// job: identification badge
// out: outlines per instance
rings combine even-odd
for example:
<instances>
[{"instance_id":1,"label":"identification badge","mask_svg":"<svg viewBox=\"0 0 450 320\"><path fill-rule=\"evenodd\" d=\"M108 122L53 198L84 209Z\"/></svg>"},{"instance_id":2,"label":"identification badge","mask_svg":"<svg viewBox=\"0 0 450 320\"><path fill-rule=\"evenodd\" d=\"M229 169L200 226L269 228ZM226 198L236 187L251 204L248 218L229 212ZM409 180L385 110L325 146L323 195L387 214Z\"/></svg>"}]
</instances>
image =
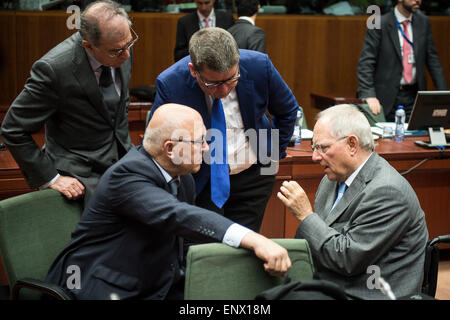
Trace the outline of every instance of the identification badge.
<instances>
[{"instance_id":1,"label":"identification badge","mask_svg":"<svg viewBox=\"0 0 450 320\"><path fill-rule=\"evenodd\" d=\"M412 53L408 55L408 63L410 64L414 64L415 62L414 56Z\"/></svg>"}]
</instances>

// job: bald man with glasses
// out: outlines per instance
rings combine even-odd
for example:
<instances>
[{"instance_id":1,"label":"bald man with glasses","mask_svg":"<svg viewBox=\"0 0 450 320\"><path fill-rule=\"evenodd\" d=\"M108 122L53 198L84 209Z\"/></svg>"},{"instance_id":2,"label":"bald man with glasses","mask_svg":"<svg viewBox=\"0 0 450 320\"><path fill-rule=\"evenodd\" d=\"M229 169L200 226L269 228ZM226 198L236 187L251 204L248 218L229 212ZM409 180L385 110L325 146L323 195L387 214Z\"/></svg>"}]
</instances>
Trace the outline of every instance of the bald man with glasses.
<instances>
[{"instance_id":1,"label":"bald man with glasses","mask_svg":"<svg viewBox=\"0 0 450 320\"><path fill-rule=\"evenodd\" d=\"M27 81L23 90L11 105L1 127L1 135L31 188L41 189L49 187L60 192L69 199L78 199L83 197L86 204L96 186L100 177L107 168L121 158L132 146L128 128L128 110L129 98L128 91L132 67L131 50L138 38L125 11L114 1L98 1L89 5L81 14L81 27L79 31L58 45L33 64L30 77ZM33 139L32 134L38 132L44 125L46 131L45 148L40 149Z\"/></svg>"}]
</instances>

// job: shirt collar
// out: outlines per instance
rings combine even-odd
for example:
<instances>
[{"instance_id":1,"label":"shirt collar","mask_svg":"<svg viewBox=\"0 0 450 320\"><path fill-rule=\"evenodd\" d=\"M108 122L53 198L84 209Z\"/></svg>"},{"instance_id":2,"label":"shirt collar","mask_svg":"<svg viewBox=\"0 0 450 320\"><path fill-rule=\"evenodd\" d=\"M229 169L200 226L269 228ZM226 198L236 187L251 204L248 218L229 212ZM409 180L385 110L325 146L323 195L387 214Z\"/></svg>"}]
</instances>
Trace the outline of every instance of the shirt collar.
<instances>
[{"instance_id":1,"label":"shirt collar","mask_svg":"<svg viewBox=\"0 0 450 320\"><path fill-rule=\"evenodd\" d=\"M253 25L255 25L255 22L249 17L245 16L241 16L237 19L245 20L249 22Z\"/></svg>"},{"instance_id":2,"label":"shirt collar","mask_svg":"<svg viewBox=\"0 0 450 320\"><path fill-rule=\"evenodd\" d=\"M202 21L206 18L208 17L203 16L197 9L198 18L199 16L200 21ZM211 19L213 19L215 16L214 8L212 8L212 9L209 16L207 16Z\"/></svg>"},{"instance_id":3,"label":"shirt collar","mask_svg":"<svg viewBox=\"0 0 450 320\"><path fill-rule=\"evenodd\" d=\"M407 18L401 14L397 7L397 5L394 10L394 13L397 19L397 21L401 24L403 21L408 20L411 22L412 20L412 14Z\"/></svg>"},{"instance_id":4,"label":"shirt collar","mask_svg":"<svg viewBox=\"0 0 450 320\"><path fill-rule=\"evenodd\" d=\"M346 179L345 184L349 187L356 177L362 168L368 160L373 152L363 161L363 162L350 176Z\"/></svg>"},{"instance_id":5,"label":"shirt collar","mask_svg":"<svg viewBox=\"0 0 450 320\"><path fill-rule=\"evenodd\" d=\"M84 50L86 51L88 58L90 64L92 69L94 72L98 70L102 65L102 64L95 59L85 48Z\"/></svg>"},{"instance_id":6,"label":"shirt collar","mask_svg":"<svg viewBox=\"0 0 450 320\"><path fill-rule=\"evenodd\" d=\"M157 161L152 157L153 162L154 162L161 172L165 179L167 183L168 183L174 179L176 180L177 178L179 181L179 176L172 178L172 177Z\"/></svg>"}]
</instances>

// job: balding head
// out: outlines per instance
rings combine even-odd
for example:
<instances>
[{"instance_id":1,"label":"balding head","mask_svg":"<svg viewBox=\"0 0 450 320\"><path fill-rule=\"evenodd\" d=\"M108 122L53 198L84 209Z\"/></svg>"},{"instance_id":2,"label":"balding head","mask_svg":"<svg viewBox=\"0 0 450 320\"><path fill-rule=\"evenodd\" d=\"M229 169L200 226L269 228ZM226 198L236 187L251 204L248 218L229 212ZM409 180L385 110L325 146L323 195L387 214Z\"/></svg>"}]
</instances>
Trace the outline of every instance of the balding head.
<instances>
[{"instance_id":1,"label":"balding head","mask_svg":"<svg viewBox=\"0 0 450 320\"><path fill-rule=\"evenodd\" d=\"M209 148L206 143L201 143L206 132L201 115L194 109L183 105L175 104L166 104L159 107L154 113L145 131L143 145L146 151L161 165L170 173L170 171L180 174L184 174L198 171L202 159L200 154ZM187 164L195 165L195 169L182 166Z\"/></svg>"},{"instance_id":2,"label":"balding head","mask_svg":"<svg viewBox=\"0 0 450 320\"><path fill-rule=\"evenodd\" d=\"M116 28L117 24L126 24L131 27L131 22L125 10L121 6L121 5L113 1L105 0L92 2L83 12L81 16L80 33L84 39L98 46L103 42L108 41L112 38L122 38L127 35L122 34L128 29L124 28Z\"/></svg>"}]
</instances>

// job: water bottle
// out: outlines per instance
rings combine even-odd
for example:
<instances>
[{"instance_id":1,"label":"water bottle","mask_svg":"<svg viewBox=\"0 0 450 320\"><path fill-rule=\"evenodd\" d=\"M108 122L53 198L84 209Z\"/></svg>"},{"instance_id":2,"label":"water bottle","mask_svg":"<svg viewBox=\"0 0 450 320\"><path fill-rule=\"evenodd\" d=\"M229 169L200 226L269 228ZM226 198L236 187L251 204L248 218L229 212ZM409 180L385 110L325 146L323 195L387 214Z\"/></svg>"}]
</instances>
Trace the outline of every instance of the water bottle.
<instances>
[{"instance_id":1,"label":"water bottle","mask_svg":"<svg viewBox=\"0 0 450 320\"><path fill-rule=\"evenodd\" d=\"M395 113L395 141L398 142L402 142L404 138L405 132L404 134L405 127L404 129L405 123L405 111L403 106L399 105Z\"/></svg>"},{"instance_id":2,"label":"water bottle","mask_svg":"<svg viewBox=\"0 0 450 320\"><path fill-rule=\"evenodd\" d=\"M294 144L296 145L300 144L302 140L301 133L302 126L303 120L303 114L302 109L303 108L299 107L297 113L294 129L294 131L292 139L294 140Z\"/></svg>"}]
</instances>

